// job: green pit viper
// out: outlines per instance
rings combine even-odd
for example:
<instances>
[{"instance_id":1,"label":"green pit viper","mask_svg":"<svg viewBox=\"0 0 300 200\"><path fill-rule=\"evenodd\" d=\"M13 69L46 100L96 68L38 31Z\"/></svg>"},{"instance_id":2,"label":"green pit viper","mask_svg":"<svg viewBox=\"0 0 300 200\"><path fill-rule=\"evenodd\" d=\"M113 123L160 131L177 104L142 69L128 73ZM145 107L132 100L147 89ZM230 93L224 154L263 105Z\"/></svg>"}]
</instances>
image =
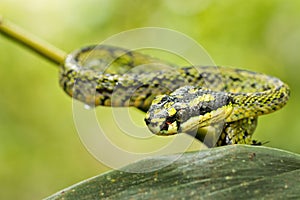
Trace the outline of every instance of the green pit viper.
<instances>
[{"instance_id":1,"label":"green pit viper","mask_svg":"<svg viewBox=\"0 0 300 200\"><path fill-rule=\"evenodd\" d=\"M247 144L260 145L261 143L251 139L253 133L256 127L258 116L273 112L281 108L287 103L290 92L289 87L277 78L263 74L239 69L211 66L197 66L179 67L136 51L131 51L117 47L104 45L84 47L69 54L60 70L60 84L67 94L89 105L118 106L133 106L146 112L145 122L152 133L159 135L171 135L179 133L185 133L193 135L198 139L210 146L217 146L233 144ZM213 139L206 140L205 137L209 132Z\"/></svg>"}]
</instances>

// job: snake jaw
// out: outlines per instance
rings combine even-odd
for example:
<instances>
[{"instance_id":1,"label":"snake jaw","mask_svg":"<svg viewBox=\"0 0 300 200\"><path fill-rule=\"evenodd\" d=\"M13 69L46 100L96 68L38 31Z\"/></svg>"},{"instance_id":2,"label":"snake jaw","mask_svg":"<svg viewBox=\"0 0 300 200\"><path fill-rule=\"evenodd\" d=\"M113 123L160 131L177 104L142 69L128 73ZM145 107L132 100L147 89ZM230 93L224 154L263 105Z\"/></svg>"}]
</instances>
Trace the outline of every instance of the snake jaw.
<instances>
[{"instance_id":1,"label":"snake jaw","mask_svg":"<svg viewBox=\"0 0 300 200\"><path fill-rule=\"evenodd\" d=\"M182 127L179 131L183 133L185 133L197 130L200 128L208 127L215 123L220 122L225 122L228 117L229 117L233 110L233 108L231 104L229 104L211 112L207 113L203 115L193 117L181 124L181 128Z\"/></svg>"}]
</instances>

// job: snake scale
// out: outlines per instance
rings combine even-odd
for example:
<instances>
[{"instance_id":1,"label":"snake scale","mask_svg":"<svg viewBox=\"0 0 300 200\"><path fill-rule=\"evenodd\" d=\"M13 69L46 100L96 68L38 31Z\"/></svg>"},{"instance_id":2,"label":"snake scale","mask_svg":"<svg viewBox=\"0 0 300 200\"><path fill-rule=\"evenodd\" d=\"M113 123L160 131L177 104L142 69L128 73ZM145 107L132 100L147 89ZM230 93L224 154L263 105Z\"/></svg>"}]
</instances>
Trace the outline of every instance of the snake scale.
<instances>
[{"instance_id":1,"label":"snake scale","mask_svg":"<svg viewBox=\"0 0 300 200\"><path fill-rule=\"evenodd\" d=\"M247 144L260 145L261 143L251 138L257 124L258 116L273 112L283 107L288 100L290 92L289 87L277 78L263 74L240 69L212 66L194 66L180 67L138 52L107 45L100 45L86 47L75 51L69 55L60 70L60 84L67 94L89 105L118 106L133 106L146 112L145 122L152 133L159 135L171 135L179 133L191 134L209 146L217 146L233 144ZM208 134L213 139L204 139Z\"/></svg>"}]
</instances>

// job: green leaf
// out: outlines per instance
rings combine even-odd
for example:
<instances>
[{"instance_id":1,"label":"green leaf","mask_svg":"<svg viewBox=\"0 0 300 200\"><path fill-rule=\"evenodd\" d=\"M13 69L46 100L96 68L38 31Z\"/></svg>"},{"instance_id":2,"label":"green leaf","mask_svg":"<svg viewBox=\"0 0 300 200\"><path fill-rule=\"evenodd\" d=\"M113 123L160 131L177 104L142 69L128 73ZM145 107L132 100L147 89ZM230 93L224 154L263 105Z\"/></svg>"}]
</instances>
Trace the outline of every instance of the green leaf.
<instances>
[{"instance_id":1,"label":"green leaf","mask_svg":"<svg viewBox=\"0 0 300 200\"><path fill-rule=\"evenodd\" d=\"M275 199L300 198L300 156L292 153L276 149L258 146L236 145L231 145L201 151L184 153L181 157L171 164L165 167L152 172L140 173L131 173L123 171L133 171L142 169L149 170L149 167L162 166L179 155L169 155L150 158L128 165L119 171L115 170L84 181L61 191L47 198L48 200L59 199L164 199L180 199L184 198L205 199L231 199L256 198Z\"/></svg>"}]
</instances>

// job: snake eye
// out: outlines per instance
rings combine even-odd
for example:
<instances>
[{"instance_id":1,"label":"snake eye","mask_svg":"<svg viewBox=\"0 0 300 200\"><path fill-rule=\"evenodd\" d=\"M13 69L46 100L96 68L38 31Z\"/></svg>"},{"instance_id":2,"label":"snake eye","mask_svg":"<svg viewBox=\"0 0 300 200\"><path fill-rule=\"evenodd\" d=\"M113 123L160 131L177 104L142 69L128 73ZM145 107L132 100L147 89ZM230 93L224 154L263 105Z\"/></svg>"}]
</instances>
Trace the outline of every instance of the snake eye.
<instances>
[{"instance_id":1,"label":"snake eye","mask_svg":"<svg viewBox=\"0 0 300 200\"><path fill-rule=\"evenodd\" d=\"M163 96L163 99L162 97L161 102L166 102L168 100L168 96Z\"/></svg>"},{"instance_id":2,"label":"snake eye","mask_svg":"<svg viewBox=\"0 0 300 200\"><path fill-rule=\"evenodd\" d=\"M165 104L169 102L173 102L174 100L174 98L172 96L164 95L163 96L160 100L161 105L162 104Z\"/></svg>"}]
</instances>

